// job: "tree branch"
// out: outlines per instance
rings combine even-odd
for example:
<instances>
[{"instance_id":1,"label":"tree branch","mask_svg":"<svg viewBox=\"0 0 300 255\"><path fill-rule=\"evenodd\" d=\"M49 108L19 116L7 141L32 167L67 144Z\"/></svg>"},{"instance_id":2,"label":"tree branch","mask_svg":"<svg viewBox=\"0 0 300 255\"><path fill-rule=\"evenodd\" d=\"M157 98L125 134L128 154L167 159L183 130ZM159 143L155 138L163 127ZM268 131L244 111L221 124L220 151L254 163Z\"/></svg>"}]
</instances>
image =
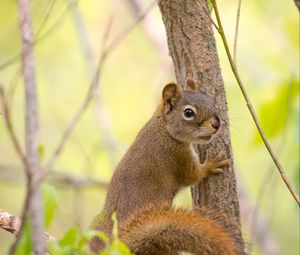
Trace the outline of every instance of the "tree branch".
<instances>
[{"instance_id":1,"label":"tree branch","mask_svg":"<svg viewBox=\"0 0 300 255\"><path fill-rule=\"evenodd\" d=\"M7 130L12 142L16 152L20 158L26 170L28 168L28 164L27 159L24 153L13 127L13 125L11 121L11 115L9 107L7 102L2 84L0 84L0 98L2 106L3 112L4 120Z\"/></svg>"},{"instance_id":2,"label":"tree branch","mask_svg":"<svg viewBox=\"0 0 300 255\"><path fill-rule=\"evenodd\" d=\"M93 186L106 189L108 187L108 183L102 181L87 177L76 176L65 173L57 172L52 172L46 180L51 183L55 185L60 185L58 184L66 185L64 184L71 186L75 188L80 188L91 187Z\"/></svg>"},{"instance_id":3,"label":"tree branch","mask_svg":"<svg viewBox=\"0 0 300 255\"><path fill-rule=\"evenodd\" d=\"M285 171L277 157L274 152L268 140L265 135L258 118L256 113L253 107L249 97L239 75L239 73L231 55L228 44L227 40L220 17L216 2L215 0L212 0L219 29L219 32L223 42L228 59L233 73L245 100L248 108L260 135L264 143L278 170L280 174L282 179L286 185L288 189L299 206L300 206L300 200L296 192L291 183L286 175Z\"/></svg>"},{"instance_id":4,"label":"tree branch","mask_svg":"<svg viewBox=\"0 0 300 255\"><path fill-rule=\"evenodd\" d=\"M283 254L277 240L276 239L268 226L268 225L264 219L261 215L256 215L257 227L252 234L255 241L262 253L263 254L281 255ZM249 230L251 230L253 223L252 213L255 209L255 206L249 195L247 193L244 187L246 186L241 183L241 178L238 178L238 183L237 181L238 187L239 199L241 206L241 213L243 219L247 225ZM252 254L252 253L250 248L246 254ZM250 239L250 247L253 245Z\"/></svg>"},{"instance_id":5,"label":"tree branch","mask_svg":"<svg viewBox=\"0 0 300 255\"><path fill-rule=\"evenodd\" d=\"M112 133L112 126L111 121L108 116L109 116L108 112L103 102L102 95L102 91L101 86L99 86L95 96L94 104L95 104L96 115L96 119L101 135L102 141L104 145L108 152L108 157L112 166L114 166L116 162L117 158L117 153L120 147ZM71 6L71 12L79 41L83 52L87 68L88 76L90 80L93 74L96 67L94 62L93 53L91 45L83 18L77 5L73 5L75 6ZM108 34L103 36L106 41L108 40ZM110 19L109 23L110 27L112 23L112 19ZM104 41L102 45L107 45ZM98 79L101 80L101 77Z\"/></svg>"},{"instance_id":6,"label":"tree branch","mask_svg":"<svg viewBox=\"0 0 300 255\"><path fill-rule=\"evenodd\" d=\"M239 25L240 16L241 4L241 0L238 0L237 14L236 19L235 34L234 38L233 55L233 62L236 66L236 60L237 44L238 35Z\"/></svg>"},{"instance_id":7,"label":"tree branch","mask_svg":"<svg viewBox=\"0 0 300 255\"><path fill-rule=\"evenodd\" d=\"M55 186L63 187L67 186L73 188L83 188L94 187L104 189L108 188L108 183L97 179L86 176L83 176L70 174L70 172L74 172L73 169L69 170L63 169L56 169L50 172L45 181ZM3 164L5 165L0 165L0 179L5 182L24 182L24 179L20 172L20 167L7 164Z\"/></svg>"},{"instance_id":8,"label":"tree branch","mask_svg":"<svg viewBox=\"0 0 300 255\"><path fill-rule=\"evenodd\" d=\"M128 35L136 26L147 14L152 7L153 7L155 2L152 2L142 15L134 22L134 24L124 31L117 35L115 39L106 47L101 51L96 70L93 78L90 85L86 96L82 104L71 120L64 132L59 143L54 152L52 156L43 169L41 175L39 179L43 179L51 170L53 166L55 161L59 156L63 150L65 145L73 131L75 127L78 123L84 113L94 97L97 90L99 86L100 76L104 63L107 58L116 48ZM103 38L107 38L110 28L110 22L109 24Z\"/></svg>"},{"instance_id":9,"label":"tree branch","mask_svg":"<svg viewBox=\"0 0 300 255\"><path fill-rule=\"evenodd\" d=\"M74 5L77 4L78 0L69 0L67 5L56 20L54 22L44 33L40 35L40 33L42 30L42 28L48 18L45 18L45 22L42 22L42 24L37 31L37 37L34 39L33 44L35 46L46 38L64 21L68 10L70 5ZM28 54L20 51L15 54L5 61L1 63L0 64L0 71L5 69L17 61L20 60L21 56L25 54L25 55ZM47 12L51 12L52 6L49 11Z\"/></svg>"},{"instance_id":10,"label":"tree branch","mask_svg":"<svg viewBox=\"0 0 300 255\"><path fill-rule=\"evenodd\" d=\"M22 45L22 64L25 92L25 140L27 165L25 166L25 170L27 178L27 190L22 215L22 219L17 237L10 250L10 254L13 254L18 244L24 225L24 221L28 210L29 210L29 214L32 240L34 253L37 255L42 255L46 254L46 245L43 236L44 231L43 212L42 202L41 198L39 182L34 184L34 181L38 175L40 170L38 150L39 143L38 132L39 131L38 116L35 73L34 64L34 60L32 52L33 46L33 36L29 0L19 0L18 3L19 19L19 23Z\"/></svg>"},{"instance_id":11,"label":"tree branch","mask_svg":"<svg viewBox=\"0 0 300 255\"><path fill-rule=\"evenodd\" d=\"M11 233L15 236L18 236L20 229L21 223L21 219L13 215L6 211L3 211L1 208L0 211L0 228L1 228ZM54 240L56 240L56 238L51 235L47 232L46 231L43 235L45 240L49 241Z\"/></svg>"}]
</instances>

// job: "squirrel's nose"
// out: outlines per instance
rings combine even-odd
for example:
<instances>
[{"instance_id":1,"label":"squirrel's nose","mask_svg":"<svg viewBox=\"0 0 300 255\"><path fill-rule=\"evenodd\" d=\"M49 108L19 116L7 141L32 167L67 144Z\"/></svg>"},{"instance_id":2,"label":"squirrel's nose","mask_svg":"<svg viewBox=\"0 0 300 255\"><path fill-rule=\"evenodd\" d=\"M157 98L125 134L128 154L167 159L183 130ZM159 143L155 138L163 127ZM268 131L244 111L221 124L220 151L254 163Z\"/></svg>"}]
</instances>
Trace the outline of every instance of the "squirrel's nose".
<instances>
[{"instance_id":1,"label":"squirrel's nose","mask_svg":"<svg viewBox=\"0 0 300 255\"><path fill-rule=\"evenodd\" d=\"M211 125L214 129L218 130L220 127L220 120L218 116L214 116L211 121Z\"/></svg>"}]
</instances>

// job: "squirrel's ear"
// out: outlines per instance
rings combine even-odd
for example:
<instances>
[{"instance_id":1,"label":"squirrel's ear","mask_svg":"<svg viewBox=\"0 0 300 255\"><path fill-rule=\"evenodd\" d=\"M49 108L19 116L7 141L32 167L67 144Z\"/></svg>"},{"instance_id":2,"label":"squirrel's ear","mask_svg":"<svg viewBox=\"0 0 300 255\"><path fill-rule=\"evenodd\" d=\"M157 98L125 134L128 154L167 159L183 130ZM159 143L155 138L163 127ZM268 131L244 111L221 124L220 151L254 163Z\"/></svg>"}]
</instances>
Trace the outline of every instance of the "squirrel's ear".
<instances>
[{"instance_id":1,"label":"squirrel's ear","mask_svg":"<svg viewBox=\"0 0 300 255\"><path fill-rule=\"evenodd\" d=\"M191 79L187 79L185 87L185 90L190 91L195 91L196 89L196 83Z\"/></svg>"},{"instance_id":2,"label":"squirrel's ear","mask_svg":"<svg viewBox=\"0 0 300 255\"><path fill-rule=\"evenodd\" d=\"M168 83L164 88L162 94L162 98L165 103L172 103L172 102L177 100L180 99L182 94L182 90L180 86L179 86L174 83Z\"/></svg>"}]
</instances>

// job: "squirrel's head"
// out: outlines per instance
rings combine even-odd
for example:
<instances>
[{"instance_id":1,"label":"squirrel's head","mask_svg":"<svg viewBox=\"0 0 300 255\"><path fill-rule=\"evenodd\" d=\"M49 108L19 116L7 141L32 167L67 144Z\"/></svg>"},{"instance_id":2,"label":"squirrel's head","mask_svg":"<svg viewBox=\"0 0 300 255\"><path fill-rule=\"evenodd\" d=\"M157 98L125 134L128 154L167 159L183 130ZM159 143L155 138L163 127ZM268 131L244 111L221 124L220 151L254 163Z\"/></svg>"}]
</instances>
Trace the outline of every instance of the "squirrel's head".
<instances>
[{"instance_id":1,"label":"squirrel's head","mask_svg":"<svg viewBox=\"0 0 300 255\"><path fill-rule=\"evenodd\" d=\"M199 144L207 144L220 128L220 120L215 110L212 102L205 96L196 90L196 85L192 80L188 80L184 89L174 83L167 84L164 88L162 94L162 113L166 122L166 127L171 136L177 140L184 142Z\"/></svg>"}]
</instances>

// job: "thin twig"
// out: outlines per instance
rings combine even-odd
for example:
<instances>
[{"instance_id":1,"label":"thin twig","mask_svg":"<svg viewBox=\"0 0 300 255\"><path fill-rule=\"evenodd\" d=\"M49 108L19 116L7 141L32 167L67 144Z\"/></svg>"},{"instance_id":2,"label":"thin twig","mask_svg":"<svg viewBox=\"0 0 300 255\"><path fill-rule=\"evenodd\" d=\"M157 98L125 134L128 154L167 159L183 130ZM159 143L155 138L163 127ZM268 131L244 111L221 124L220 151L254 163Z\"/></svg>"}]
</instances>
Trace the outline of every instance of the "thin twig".
<instances>
[{"instance_id":1,"label":"thin twig","mask_svg":"<svg viewBox=\"0 0 300 255\"><path fill-rule=\"evenodd\" d=\"M250 232L250 238L249 242L251 243L253 237L254 239L254 233L256 232L256 228L260 226L259 225L257 221L258 216L257 216L260 210L262 203L263 198L265 197L267 188L268 186L273 188L273 185L271 185L271 180L273 176L274 168L273 170L273 165L274 164L270 165L266 172L262 182L256 196L257 197L255 205L252 214L252 220ZM287 124L289 120L290 114L289 114L291 109L292 85L289 85L287 96L285 102L284 125L281 135L279 144L281 145L277 148L277 155L281 155L284 148L284 146L287 140L287 129L288 125ZM272 194L272 197L274 197L274 194Z\"/></svg>"},{"instance_id":2,"label":"thin twig","mask_svg":"<svg viewBox=\"0 0 300 255\"><path fill-rule=\"evenodd\" d=\"M0 98L3 110L4 119L6 127L14 147L21 160L23 164L25 169L29 168L28 167L28 163L25 155L18 139L12 124L11 120L11 116L9 107L7 102L6 99L3 86L4 85L0 84Z\"/></svg>"},{"instance_id":3,"label":"thin twig","mask_svg":"<svg viewBox=\"0 0 300 255\"><path fill-rule=\"evenodd\" d=\"M112 133L112 128L111 121L108 114L107 110L103 102L102 95L102 91L101 86L99 86L94 100L96 113L96 119L101 133L102 141L104 145L108 152L108 157L112 166L114 166L116 162L117 158L117 152L120 147ZM71 12L78 37L81 46L84 54L89 79L92 78L92 73L93 75L95 69L95 65L93 57L93 53L91 45L86 28L86 26L83 18L78 7L79 6L74 6ZM108 31L109 33L109 29L106 29L106 33L103 37L106 41L102 43L103 47L107 45L106 42L109 38ZM113 19L111 18L109 19L109 28L112 24ZM98 79L101 80L101 77Z\"/></svg>"},{"instance_id":4,"label":"thin twig","mask_svg":"<svg viewBox=\"0 0 300 255\"><path fill-rule=\"evenodd\" d=\"M49 19L50 15L52 12L56 2L56 0L50 0L48 3L47 9L44 16L42 17L41 21L40 21L35 33L36 37L38 36L45 26L47 22Z\"/></svg>"},{"instance_id":5,"label":"thin twig","mask_svg":"<svg viewBox=\"0 0 300 255\"><path fill-rule=\"evenodd\" d=\"M75 127L81 118L83 114L86 110L94 96L97 89L99 85L99 81L100 73L102 69L104 62L109 52L105 50L101 52L99 60L97 65L96 72L89 87L87 94L82 104L71 120L67 127L63 133L62 137L51 158L50 159L43 169L43 170L40 177L40 179L46 178L45 177L49 172L52 168L55 161L61 153L67 141L71 135ZM110 26L109 24L109 28L110 30Z\"/></svg>"},{"instance_id":6,"label":"thin twig","mask_svg":"<svg viewBox=\"0 0 300 255\"><path fill-rule=\"evenodd\" d=\"M234 39L233 54L233 61L236 66L236 60L237 44L238 35L239 25L240 16L241 4L241 0L238 0L238 4L236 20L235 33Z\"/></svg>"},{"instance_id":7,"label":"thin twig","mask_svg":"<svg viewBox=\"0 0 300 255\"><path fill-rule=\"evenodd\" d=\"M256 243L263 254L282 255L281 249L276 238L273 234L269 226L265 220L261 215L257 215L257 228L255 231L255 235L252 236L255 238ZM242 217L244 222L245 222L249 229L251 229L253 223L251 213L254 209L254 204L252 200L245 189L245 186L237 171L237 182L239 199ZM246 252L246 254L254 254L254 252L249 249ZM252 243L251 240L246 242L251 246Z\"/></svg>"},{"instance_id":8,"label":"thin twig","mask_svg":"<svg viewBox=\"0 0 300 255\"><path fill-rule=\"evenodd\" d=\"M198 2L201 6L203 10L209 19L210 19L211 23L215 28L219 33L219 28L217 24L215 23L210 14L208 8L205 8L207 7L203 4L202 0L199 0Z\"/></svg>"},{"instance_id":9,"label":"thin twig","mask_svg":"<svg viewBox=\"0 0 300 255\"><path fill-rule=\"evenodd\" d=\"M76 3L80 0L70 0L65 8L61 13L59 16L47 30L42 34L38 37L34 39L33 46L35 46L41 42L49 36L62 22L66 20L66 14L68 10L70 5L78 4ZM13 64L17 61L20 60L21 55L25 55L28 53L22 53L21 51L19 52L18 52L7 60L1 63L0 64L0 71L3 70ZM41 31L40 29L39 33Z\"/></svg>"},{"instance_id":10,"label":"thin twig","mask_svg":"<svg viewBox=\"0 0 300 255\"><path fill-rule=\"evenodd\" d=\"M156 6L157 1L152 1L144 11L136 20L133 24L117 36L107 48L107 51L110 51L114 49L118 46L120 42L124 40L135 27L143 20L154 6Z\"/></svg>"},{"instance_id":11,"label":"thin twig","mask_svg":"<svg viewBox=\"0 0 300 255\"><path fill-rule=\"evenodd\" d=\"M75 29L76 29L77 35L84 57L85 57L88 75L88 78L91 79L94 73L95 69L95 62L92 47L90 41L88 37L88 34L85 23L82 16L78 5L70 5L70 10Z\"/></svg>"},{"instance_id":12,"label":"thin twig","mask_svg":"<svg viewBox=\"0 0 300 255\"><path fill-rule=\"evenodd\" d=\"M300 206L300 200L296 192L285 173L285 171L280 162L277 158L268 140L265 135L257 116L256 112L255 112L249 97L243 84L240 77L236 66L235 65L229 49L228 43L226 38L222 24L217 6L216 1L212 0L212 3L214 8L217 21L219 29L219 32L223 42L228 59L233 73L235 77L240 89L247 104L247 106L253 119L255 124L262 139L279 172L285 184L299 206Z\"/></svg>"},{"instance_id":13,"label":"thin twig","mask_svg":"<svg viewBox=\"0 0 300 255\"><path fill-rule=\"evenodd\" d=\"M39 37L43 31L46 24L49 19L51 13L52 13L54 6L57 1L55 0L51 0L53 1L49 1L49 4L45 14L41 20L36 31L35 36L38 39L34 39L34 41L33 45L36 45L39 41L41 39L45 38L52 33L49 33L57 26L62 16L58 16L61 17L57 19L47 31L43 34L44 38L39 38ZM9 84L9 86L7 94L7 102L11 112L12 112L13 102L14 93L17 87L18 83L21 78L22 72L21 64L19 64L14 75L13 76ZM21 56L21 52L17 54L17 56ZM63 13L66 11L65 9Z\"/></svg>"},{"instance_id":14,"label":"thin twig","mask_svg":"<svg viewBox=\"0 0 300 255\"><path fill-rule=\"evenodd\" d=\"M60 185L60 184L64 185L68 185L74 188L78 188L95 187L106 189L108 187L108 183L102 181L87 177L84 177L72 175L65 173L57 172L53 172L48 178L47 176L47 181L55 185Z\"/></svg>"},{"instance_id":15,"label":"thin twig","mask_svg":"<svg viewBox=\"0 0 300 255\"><path fill-rule=\"evenodd\" d=\"M99 85L100 74L106 59L116 48L128 35L136 26L147 14L152 7L153 7L155 2L152 2L146 10L134 23L134 24L124 31L119 34L108 46L101 51L95 74L93 79L91 83L87 94L82 104L72 119L63 133L62 137L52 156L48 162L42 170L41 175L39 179L43 179L51 170L55 161L59 156L63 150L66 143L80 119L94 97L96 92ZM110 25L109 25L105 34L109 33Z\"/></svg>"},{"instance_id":16,"label":"thin twig","mask_svg":"<svg viewBox=\"0 0 300 255\"><path fill-rule=\"evenodd\" d=\"M108 182L86 176L81 176L77 175L69 174L70 172L74 172L74 169L55 169L50 172L45 181L50 184L62 188L80 188L80 189L93 187L101 189L106 189L108 186ZM22 175L20 171L22 170L20 166L13 165L7 164L0 164L0 179L6 182L13 183L17 183L21 182L24 183L24 175Z\"/></svg>"}]
</instances>

